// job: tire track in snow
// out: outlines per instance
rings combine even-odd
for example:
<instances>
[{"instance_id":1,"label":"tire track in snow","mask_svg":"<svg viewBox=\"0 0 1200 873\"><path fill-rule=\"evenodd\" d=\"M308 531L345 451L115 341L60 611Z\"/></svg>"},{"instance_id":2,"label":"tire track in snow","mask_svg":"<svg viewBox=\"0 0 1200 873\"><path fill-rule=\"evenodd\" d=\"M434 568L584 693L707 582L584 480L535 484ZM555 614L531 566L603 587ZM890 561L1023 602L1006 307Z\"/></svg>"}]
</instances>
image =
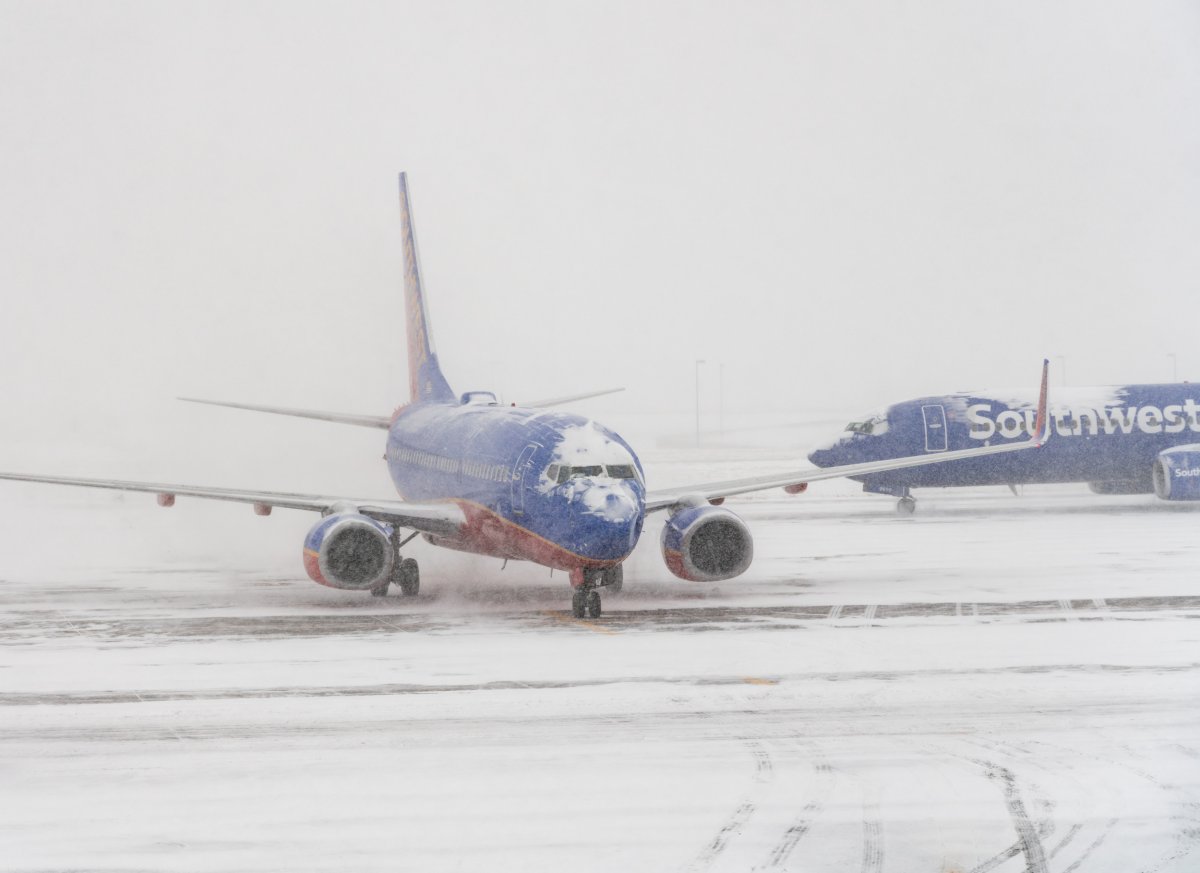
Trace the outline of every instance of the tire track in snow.
<instances>
[{"instance_id":1,"label":"tire track in snow","mask_svg":"<svg viewBox=\"0 0 1200 873\"><path fill-rule=\"evenodd\" d=\"M806 835L814 822L824 810L825 798L829 795L835 780L834 770L822 756L813 765L817 783L815 795L805 806L792 824L788 827L780 841L771 852L766 863L762 869L779 869L786 861L802 838Z\"/></svg>"},{"instance_id":2,"label":"tire track in snow","mask_svg":"<svg viewBox=\"0 0 1200 873\"><path fill-rule=\"evenodd\" d=\"M1064 869L1061 873L1073 873L1107 838L1119 820L1116 818L1109 820L1100 834L1080 855L1072 864Z\"/></svg>"},{"instance_id":3,"label":"tire track in snow","mask_svg":"<svg viewBox=\"0 0 1200 873\"><path fill-rule=\"evenodd\" d=\"M882 826L878 805L874 800L864 804L863 825L863 850L862 873L882 873L884 853Z\"/></svg>"},{"instance_id":4,"label":"tire track in snow","mask_svg":"<svg viewBox=\"0 0 1200 873\"><path fill-rule=\"evenodd\" d=\"M754 758L754 771L751 788L728 819L717 832L709 843L686 869L695 871L707 868L725 851L731 838L739 833L758 808L753 796L758 793L758 786L771 782L774 778L774 764L767 750L758 742L749 741L745 743Z\"/></svg>"},{"instance_id":5,"label":"tire track in snow","mask_svg":"<svg viewBox=\"0 0 1200 873\"><path fill-rule=\"evenodd\" d=\"M1030 819L1025 807L1013 773L1008 768L992 764L987 774L989 778L999 781L1003 790L1005 802L1018 835L1018 842L1025 857L1028 873L1048 873L1044 848L1036 828Z\"/></svg>"}]
</instances>

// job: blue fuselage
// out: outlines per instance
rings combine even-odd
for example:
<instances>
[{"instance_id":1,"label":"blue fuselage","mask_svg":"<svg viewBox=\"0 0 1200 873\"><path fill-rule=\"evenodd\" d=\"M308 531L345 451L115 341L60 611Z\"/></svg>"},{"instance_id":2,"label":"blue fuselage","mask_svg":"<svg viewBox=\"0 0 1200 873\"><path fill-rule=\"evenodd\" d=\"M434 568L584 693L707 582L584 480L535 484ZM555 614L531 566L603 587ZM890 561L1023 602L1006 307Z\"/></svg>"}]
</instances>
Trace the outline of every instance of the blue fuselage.
<instances>
[{"instance_id":1,"label":"blue fuselage","mask_svg":"<svg viewBox=\"0 0 1200 873\"><path fill-rule=\"evenodd\" d=\"M1152 465L1158 452L1174 446L1200 442L1200 386L1183 383L1134 385L1105 388L1062 388L1052 394L1050 406L1051 439L1040 449L903 469L854 478L864 483L864 490L901 494L911 488L1070 482L1119 483L1131 490L1150 491ZM837 441L808 455L813 464L823 467L1028 440L1034 428L1035 399L1021 397L1019 392L989 392L926 397L890 406L885 413L851 424Z\"/></svg>"},{"instance_id":2,"label":"blue fuselage","mask_svg":"<svg viewBox=\"0 0 1200 873\"><path fill-rule=\"evenodd\" d=\"M463 533L455 538L429 538L439 545L505 558L528 560L559 569L601 568L618 563L631 553L641 533L645 511L644 478L640 462L628 444L615 433L585 418L553 411L500 406L493 403L456 404L423 402L399 409L389 428L386 458L395 487L405 499L415 501L451 501L461 507L468 521Z\"/></svg>"}]
</instances>

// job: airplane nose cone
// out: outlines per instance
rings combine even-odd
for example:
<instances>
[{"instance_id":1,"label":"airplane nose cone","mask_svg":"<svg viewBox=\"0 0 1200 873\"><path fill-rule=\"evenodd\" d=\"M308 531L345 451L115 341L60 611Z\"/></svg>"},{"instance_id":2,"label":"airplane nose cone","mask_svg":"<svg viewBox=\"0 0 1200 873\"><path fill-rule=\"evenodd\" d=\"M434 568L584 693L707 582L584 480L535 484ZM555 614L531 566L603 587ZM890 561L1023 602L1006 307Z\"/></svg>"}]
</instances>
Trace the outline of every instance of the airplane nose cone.
<instances>
[{"instance_id":1,"label":"airplane nose cone","mask_svg":"<svg viewBox=\"0 0 1200 873\"><path fill-rule=\"evenodd\" d=\"M581 553L593 558L610 560L623 558L634 548L640 532L641 507L636 495L627 487L619 485L594 485L579 489L571 498L576 527L585 550Z\"/></svg>"},{"instance_id":2,"label":"airplane nose cone","mask_svg":"<svg viewBox=\"0 0 1200 873\"><path fill-rule=\"evenodd\" d=\"M834 466L835 462L832 449L825 448L823 449L817 449L809 453L807 457L810 463L815 466L822 467Z\"/></svg>"}]
</instances>

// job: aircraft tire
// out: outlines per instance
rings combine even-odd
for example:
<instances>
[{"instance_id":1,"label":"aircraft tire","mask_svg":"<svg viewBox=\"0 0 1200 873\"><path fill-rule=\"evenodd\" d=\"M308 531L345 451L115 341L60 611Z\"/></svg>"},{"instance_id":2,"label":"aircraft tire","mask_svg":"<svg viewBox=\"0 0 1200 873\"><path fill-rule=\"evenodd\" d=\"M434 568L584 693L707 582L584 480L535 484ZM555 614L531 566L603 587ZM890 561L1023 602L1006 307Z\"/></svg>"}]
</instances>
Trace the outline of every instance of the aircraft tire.
<instances>
[{"instance_id":1,"label":"aircraft tire","mask_svg":"<svg viewBox=\"0 0 1200 873\"><path fill-rule=\"evenodd\" d=\"M605 569L603 584L606 589L613 593L620 593L623 587L623 566L619 564Z\"/></svg>"},{"instance_id":2,"label":"aircraft tire","mask_svg":"<svg viewBox=\"0 0 1200 873\"><path fill-rule=\"evenodd\" d=\"M386 579L384 582L370 589L371 595L375 597L382 597L387 595L390 582Z\"/></svg>"},{"instance_id":3,"label":"aircraft tire","mask_svg":"<svg viewBox=\"0 0 1200 873\"><path fill-rule=\"evenodd\" d=\"M419 567L415 559L406 558L401 561L399 569L399 584L402 594L409 597L416 596L419 592L420 586Z\"/></svg>"},{"instance_id":4,"label":"aircraft tire","mask_svg":"<svg viewBox=\"0 0 1200 873\"><path fill-rule=\"evenodd\" d=\"M896 507L897 514L903 516L910 516L915 512L916 506L916 499L910 496L904 496L898 500Z\"/></svg>"},{"instance_id":5,"label":"aircraft tire","mask_svg":"<svg viewBox=\"0 0 1200 873\"><path fill-rule=\"evenodd\" d=\"M586 599L586 606L587 618L596 619L600 618L602 611L601 595L599 591L594 590L587 592Z\"/></svg>"},{"instance_id":6,"label":"aircraft tire","mask_svg":"<svg viewBox=\"0 0 1200 873\"><path fill-rule=\"evenodd\" d=\"M585 617L585 609L588 592L580 590L576 590L572 596L572 614L574 618L581 619Z\"/></svg>"}]
</instances>

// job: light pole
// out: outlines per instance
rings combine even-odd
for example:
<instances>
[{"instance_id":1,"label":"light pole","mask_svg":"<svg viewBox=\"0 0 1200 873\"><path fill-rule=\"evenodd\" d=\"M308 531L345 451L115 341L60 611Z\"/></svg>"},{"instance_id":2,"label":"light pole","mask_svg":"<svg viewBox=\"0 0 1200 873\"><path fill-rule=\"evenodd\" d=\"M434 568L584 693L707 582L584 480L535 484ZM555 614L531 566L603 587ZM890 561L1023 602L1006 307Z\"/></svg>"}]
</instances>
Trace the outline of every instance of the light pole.
<instances>
[{"instance_id":1,"label":"light pole","mask_svg":"<svg viewBox=\"0 0 1200 873\"><path fill-rule=\"evenodd\" d=\"M719 379L718 402L718 426L719 432L723 438L723 362L719 364Z\"/></svg>"},{"instance_id":2,"label":"light pole","mask_svg":"<svg viewBox=\"0 0 1200 873\"><path fill-rule=\"evenodd\" d=\"M1176 353L1167 353L1167 357L1171 359L1172 367L1172 382L1177 382L1177 358Z\"/></svg>"},{"instance_id":3,"label":"light pole","mask_svg":"<svg viewBox=\"0 0 1200 873\"><path fill-rule=\"evenodd\" d=\"M695 359L695 443L698 448L700 443L700 367L706 362L702 359Z\"/></svg>"}]
</instances>

